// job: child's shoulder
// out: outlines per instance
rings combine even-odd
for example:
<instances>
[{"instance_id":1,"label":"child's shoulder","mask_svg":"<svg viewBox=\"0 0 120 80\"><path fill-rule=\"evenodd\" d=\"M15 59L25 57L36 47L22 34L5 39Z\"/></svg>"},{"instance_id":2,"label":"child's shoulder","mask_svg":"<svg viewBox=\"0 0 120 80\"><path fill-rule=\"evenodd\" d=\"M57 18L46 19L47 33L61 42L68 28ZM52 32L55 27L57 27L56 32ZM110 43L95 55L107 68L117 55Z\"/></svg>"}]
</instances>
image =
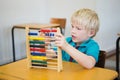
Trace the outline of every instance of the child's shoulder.
<instances>
[{"instance_id":1,"label":"child's shoulder","mask_svg":"<svg viewBox=\"0 0 120 80\"><path fill-rule=\"evenodd\" d=\"M97 42L92 38L89 39L90 43L96 43L97 45Z\"/></svg>"},{"instance_id":2,"label":"child's shoulder","mask_svg":"<svg viewBox=\"0 0 120 80\"><path fill-rule=\"evenodd\" d=\"M92 46L94 45L99 46L98 44L94 39L90 38L88 41L87 45Z\"/></svg>"}]
</instances>

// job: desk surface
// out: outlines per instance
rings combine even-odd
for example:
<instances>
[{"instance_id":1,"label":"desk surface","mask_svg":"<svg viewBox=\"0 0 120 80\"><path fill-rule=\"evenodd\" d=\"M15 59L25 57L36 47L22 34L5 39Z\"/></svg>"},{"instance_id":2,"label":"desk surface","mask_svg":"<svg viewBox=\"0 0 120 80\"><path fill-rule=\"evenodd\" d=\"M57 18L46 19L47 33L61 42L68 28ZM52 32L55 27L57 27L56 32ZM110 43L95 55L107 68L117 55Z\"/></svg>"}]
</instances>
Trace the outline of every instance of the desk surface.
<instances>
[{"instance_id":1,"label":"desk surface","mask_svg":"<svg viewBox=\"0 0 120 80\"><path fill-rule=\"evenodd\" d=\"M8 79L11 80L113 80L118 75L116 71L106 69L102 68L98 68L96 67L90 70L85 69L78 64L69 62L63 62L63 71L59 72L55 71L57 70L52 70L37 68L29 68L27 65L27 61L28 60L24 59L2 66L0 66L0 79L5 80L3 79L8 80Z\"/></svg>"}]
</instances>

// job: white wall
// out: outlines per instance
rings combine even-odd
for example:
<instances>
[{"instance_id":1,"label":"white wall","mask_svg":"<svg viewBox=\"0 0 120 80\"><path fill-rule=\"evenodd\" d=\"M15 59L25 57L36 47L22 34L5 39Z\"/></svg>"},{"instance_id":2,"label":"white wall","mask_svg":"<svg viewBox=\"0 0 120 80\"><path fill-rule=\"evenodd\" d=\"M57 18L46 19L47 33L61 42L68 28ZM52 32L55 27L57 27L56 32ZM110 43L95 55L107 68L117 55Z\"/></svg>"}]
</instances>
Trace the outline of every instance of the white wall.
<instances>
[{"instance_id":1,"label":"white wall","mask_svg":"<svg viewBox=\"0 0 120 80\"><path fill-rule=\"evenodd\" d=\"M88 3L88 0L47 0L0 0L0 60L0 64L2 64L6 62L11 62L12 60L12 52L11 30L12 26L16 24L27 23L32 23L36 22L43 23L48 23L50 18L53 17L63 17L67 18L67 20L66 31L65 36L69 36L70 30L70 17L72 13L76 10L80 8L90 8L97 11L100 17L101 22L101 26L100 30L98 34L95 38L99 43L101 47L101 49L108 50L114 49L115 47L115 41L117 37L116 35L119 31L120 33L120 27L119 29L120 23L119 24L120 19L119 15L120 13L120 9L118 9L120 6L118 3L120 3L120 1L118 0L104 0L106 1L100 0L90 0ZM15 56L19 59L22 57L26 56L25 53L25 34L24 30L17 30L19 29L15 30L15 32L16 50L17 56Z\"/></svg>"},{"instance_id":2,"label":"white wall","mask_svg":"<svg viewBox=\"0 0 120 80\"><path fill-rule=\"evenodd\" d=\"M12 45L11 36L11 30L12 26L16 24L27 23L41 22L41 23L45 22L48 16L47 15L46 9L47 11L46 4L47 6L46 1L47 0L0 0L0 57L1 61L0 59L0 64L3 64L5 62L11 62L12 60L12 47L11 43ZM25 56L25 37L24 32L25 34L24 30L15 30L15 40L16 46L15 44L16 52L15 50L16 54L17 52L16 57L19 59L24 56Z\"/></svg>"},{"instance_id":3,"label":"white wall","mask_svg":"<svg viewBox=\"0 0 120 80\"><path fill-rule=\"evenodd\" d=\"M100 30L97 36L96 35L96 40L99 42L101 49L108 51L114 50L116 46L115 44L116 42L117 36L118 38L117 33L119 32L120 34L120 4L119 6L120 0L97 0L96 5L96 11L97 11L100 18Z\"/></svg>"}]
</instances>

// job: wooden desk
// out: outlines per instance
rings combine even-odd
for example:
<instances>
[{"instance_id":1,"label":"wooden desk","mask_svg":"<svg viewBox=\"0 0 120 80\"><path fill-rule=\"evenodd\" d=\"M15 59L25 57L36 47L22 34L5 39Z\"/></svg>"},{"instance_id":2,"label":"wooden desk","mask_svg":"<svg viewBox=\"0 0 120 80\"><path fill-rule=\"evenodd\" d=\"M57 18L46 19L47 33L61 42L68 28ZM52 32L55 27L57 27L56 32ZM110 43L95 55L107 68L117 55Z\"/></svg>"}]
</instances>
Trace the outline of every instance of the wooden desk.
<instances>
[{"instance_id":1,"label":"wooden desk","mask_svg":"<svg viewBox=\"0 0 120 80\"><path fill-rule=\"evenodd\" d=\"M115 71L102 68L98 68L96 67L90 70L85 69L78 64L70 62L63 62L63 71L61 72L57 72L56 70L52 70L37 68L29 68L27 65L27 59L22 59L24 60L20 60L6 65L0 67L0 79L6 80L10 79L8 80L112 80L118 76L117 72Z\"/></svg>"},{"instance_id":2,"label":"wooden desk","mask_svg":"<svg viewBox=\"0 0 120 80\"><path fill-rule=\"evenodd\" d=\"M29 23L27 24L21 24L15 25L13 26L11 31L12 35L12 43L13 57L13 62L17 61L16 60L15 51L15 47L14 34L14 29L25 29L27 27L31 28L29 29L34 29L38 28L39 30L39 28L52 27L59 27L61 25L57 24L47 24L33 23Z\"/></svg>"}]
</instances>

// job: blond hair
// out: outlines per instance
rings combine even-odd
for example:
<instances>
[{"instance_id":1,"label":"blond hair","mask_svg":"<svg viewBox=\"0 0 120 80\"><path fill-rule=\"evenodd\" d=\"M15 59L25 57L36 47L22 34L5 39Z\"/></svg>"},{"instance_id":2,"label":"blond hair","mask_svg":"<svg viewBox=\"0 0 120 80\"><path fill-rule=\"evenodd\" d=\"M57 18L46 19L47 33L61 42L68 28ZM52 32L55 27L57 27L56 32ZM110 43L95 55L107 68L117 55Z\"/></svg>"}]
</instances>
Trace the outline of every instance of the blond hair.
<instances>
[{"instance_id":1,"label":"blond hair","mask_svg":"<svg viewBox=\"0 0 120 80\"><path fill-rule=\"evenodd\" d=\"M76 22L87 30L90 31L90 30L94 30L95 34L91 37L94 37L98 31L99 29L99 20L98 16L96 12L91 10L92 9L82 9L78 10L74 13L73 14L71 18L71 23L74 21L78 21Z\"/></svg>"}]
</instances>

